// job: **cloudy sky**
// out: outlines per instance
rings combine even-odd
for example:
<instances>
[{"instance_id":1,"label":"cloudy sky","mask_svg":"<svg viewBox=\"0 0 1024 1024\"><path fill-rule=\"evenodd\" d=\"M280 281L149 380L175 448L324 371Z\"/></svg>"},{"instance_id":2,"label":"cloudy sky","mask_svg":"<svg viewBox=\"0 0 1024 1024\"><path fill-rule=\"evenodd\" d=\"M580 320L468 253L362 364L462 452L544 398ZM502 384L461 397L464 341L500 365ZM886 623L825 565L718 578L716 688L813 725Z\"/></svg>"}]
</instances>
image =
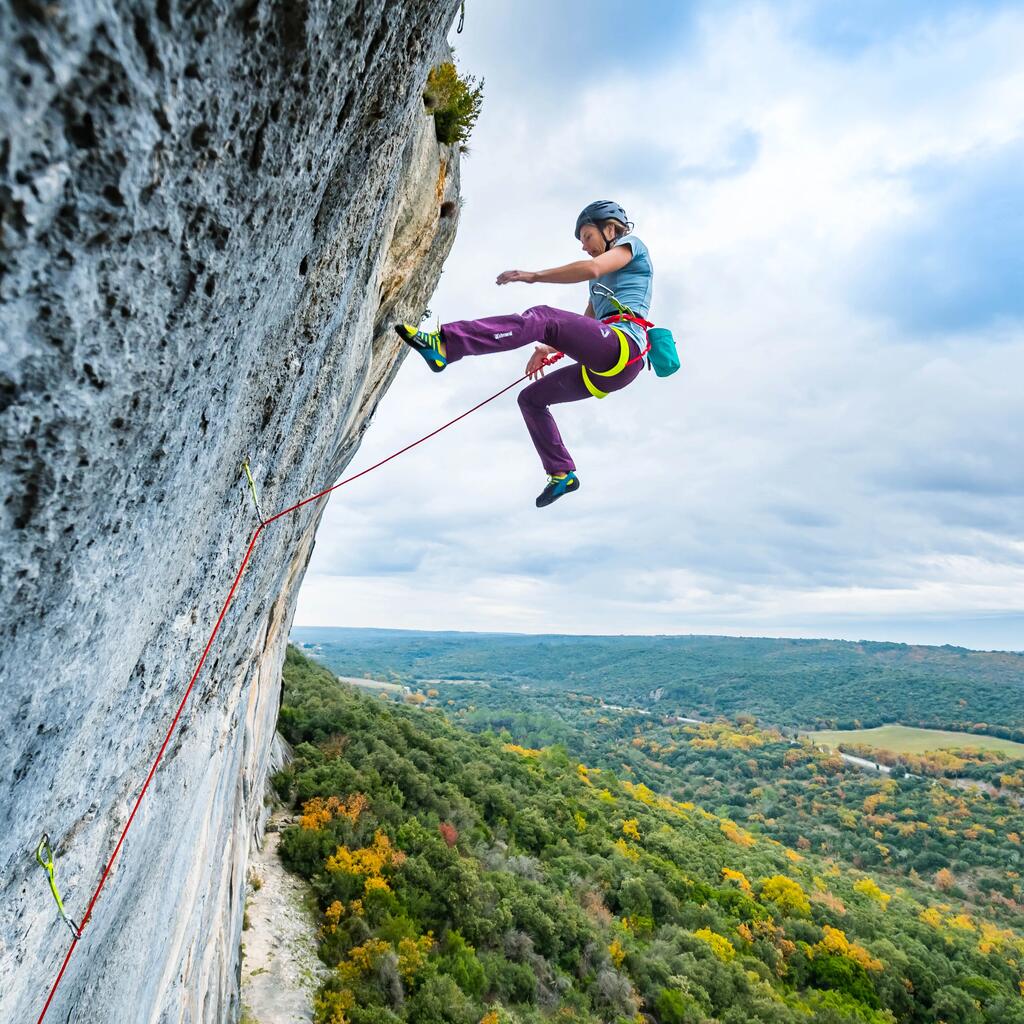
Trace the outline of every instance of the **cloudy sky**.
<instances>
[{"instance_id":1,"label":"cloudy sky","mask_svg":"<svg viewBox=\"0 0 1024 1024\"><path fill-rule=\"evenodd\" d=\"M445 322L548 304L583 312L586 285L494 285L500 270L549 268L583 256L572 234L576 213L593 198L614 198L626 208L656 267L652 319L675 331L684 367L671 379L645 374L620 394L555 410L580 471L581 491L539 511L532 502L546 481L511 395L332 498L299 602L297 624L546 632L817 636L1024 649L1024 4L922 0L766 4L523 0L513 5L470 0L464 34L452 36L461 70L486 78L484 108L463 167L463 221L431 307ZM459 363L438 376L407 359L350 468L356 472L521 375L529 349Z\"/></svg>"}]
</instances>

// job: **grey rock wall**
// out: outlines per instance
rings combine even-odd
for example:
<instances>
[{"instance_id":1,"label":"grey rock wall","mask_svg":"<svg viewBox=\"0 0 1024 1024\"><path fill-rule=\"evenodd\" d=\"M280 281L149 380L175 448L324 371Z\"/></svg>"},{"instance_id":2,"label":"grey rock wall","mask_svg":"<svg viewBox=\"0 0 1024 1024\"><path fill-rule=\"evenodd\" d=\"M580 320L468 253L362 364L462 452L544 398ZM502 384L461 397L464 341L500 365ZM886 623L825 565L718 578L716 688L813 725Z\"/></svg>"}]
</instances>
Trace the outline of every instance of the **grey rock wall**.
<instances>
[{"instance_id":1,"label":"grey rock wall","mask_svg":"<svg viewBox=\"0 0 1024 1024\"><path fill-rule=\"evenodd\" d=\"M236 2L0 0L0 680L0 1021L35 1020L70 942L32 853L43 829L55 839L59 880L70 914L81 916L191 675L256 523L238 463L248 453L268 515L332 483L350 460L402 353L389 320L419 315L429 298L453 239L458 215L458 153L437 143L420 97L428 68L443 56L458 0L240 0ZM296 598L322 510L317 502L267 528L46 1019L63 1022L219 1022L237 1019L239 947L247 845L257 828L280 697L280 668Z\"/></svg>"}]
</instances>

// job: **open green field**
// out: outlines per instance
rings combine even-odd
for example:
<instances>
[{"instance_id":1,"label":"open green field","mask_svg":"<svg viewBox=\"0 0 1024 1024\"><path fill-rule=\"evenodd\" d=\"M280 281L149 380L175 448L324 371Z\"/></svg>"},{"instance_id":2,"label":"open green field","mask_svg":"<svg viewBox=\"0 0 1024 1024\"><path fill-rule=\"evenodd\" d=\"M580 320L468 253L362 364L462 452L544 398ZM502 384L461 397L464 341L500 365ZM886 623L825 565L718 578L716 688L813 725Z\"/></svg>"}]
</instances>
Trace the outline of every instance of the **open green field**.
<instances>
[{"instance_id":1,"label":"open green field","mask_svg":"<svg viewBox=\"0 0 1024 1024\"><path fill-rule=\"evenodd\" d=\"M969 747L978 749L1003 751L1013 757L1024 757L1024 744L1000 738L970 733L917 728L892 724L869 729L851 730L817 731L804 734L821 743L836 745L842 742L863 743L878 748L904 753L919 753L936 750Z\"/></svg>"}]
</instances>

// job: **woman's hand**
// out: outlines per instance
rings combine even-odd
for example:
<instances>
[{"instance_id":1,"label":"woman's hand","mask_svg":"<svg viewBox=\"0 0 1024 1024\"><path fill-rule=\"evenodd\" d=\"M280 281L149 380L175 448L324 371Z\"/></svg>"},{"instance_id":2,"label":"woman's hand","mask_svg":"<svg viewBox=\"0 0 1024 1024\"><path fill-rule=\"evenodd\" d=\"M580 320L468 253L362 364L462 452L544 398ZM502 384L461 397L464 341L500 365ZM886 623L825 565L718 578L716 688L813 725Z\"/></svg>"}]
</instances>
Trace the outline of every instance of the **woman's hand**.
<instances>
[{"instance_id":1,"label":"woman's hand","mask_svg":"<svg viewBox=\"0 0 1024 1024\"><path fill-rule=\"evenodd\" d=\"M535 283L537 274L534 272L515 270L508 270L503 272L497 277L496 282L499 285L517 281L530 284Z\"/></svg>"},{"instance_id":2,"label":"woman's hand","mask_svg":"<svg viewBox=\"0 0 1024 1024\"><path fill-rule=\"evenodd\" d=\"M543 376L546 368L544 364L545 359L556 353L557 350L548 346L538 345L532 353L527 365L526 372L532 380Z\"/></svg>"}]
</instances>

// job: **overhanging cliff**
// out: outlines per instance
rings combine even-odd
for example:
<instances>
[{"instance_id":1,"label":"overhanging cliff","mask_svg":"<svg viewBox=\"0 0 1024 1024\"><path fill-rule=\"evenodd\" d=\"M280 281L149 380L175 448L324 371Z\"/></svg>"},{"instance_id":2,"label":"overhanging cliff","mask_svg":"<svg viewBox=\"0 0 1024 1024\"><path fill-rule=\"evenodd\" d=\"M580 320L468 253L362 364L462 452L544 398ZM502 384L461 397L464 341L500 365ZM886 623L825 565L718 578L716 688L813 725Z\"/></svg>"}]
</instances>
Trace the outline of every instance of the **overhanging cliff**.
<instances>
[{"instance_id":1,"label":"overhanging cliff","mask_svg":"<svg viewBox=\"0 0 1024 1024\"><path fill-rule=\"evenodd\" d=\"M333 482L350 459L401 355L389 321L418 314L431 294L454 236L458 212L458 152L437 143L420 95L429 67L446 56L445 34L458 4L391 0L142 4L0 2L0 404L3 608L0 612L0 1020L35 1020L70 942L31 852L44 829L54 838L60 886L72 916L82 914L177 706L256 522L238 466L249 455L265 511L273 512ZM235 1019L246 849L258 812L278 707L284 645L323 506L317 502L265 531L184 715L63 980L48 1020L219 1022Z\"/></svg>"}]
</instances>

